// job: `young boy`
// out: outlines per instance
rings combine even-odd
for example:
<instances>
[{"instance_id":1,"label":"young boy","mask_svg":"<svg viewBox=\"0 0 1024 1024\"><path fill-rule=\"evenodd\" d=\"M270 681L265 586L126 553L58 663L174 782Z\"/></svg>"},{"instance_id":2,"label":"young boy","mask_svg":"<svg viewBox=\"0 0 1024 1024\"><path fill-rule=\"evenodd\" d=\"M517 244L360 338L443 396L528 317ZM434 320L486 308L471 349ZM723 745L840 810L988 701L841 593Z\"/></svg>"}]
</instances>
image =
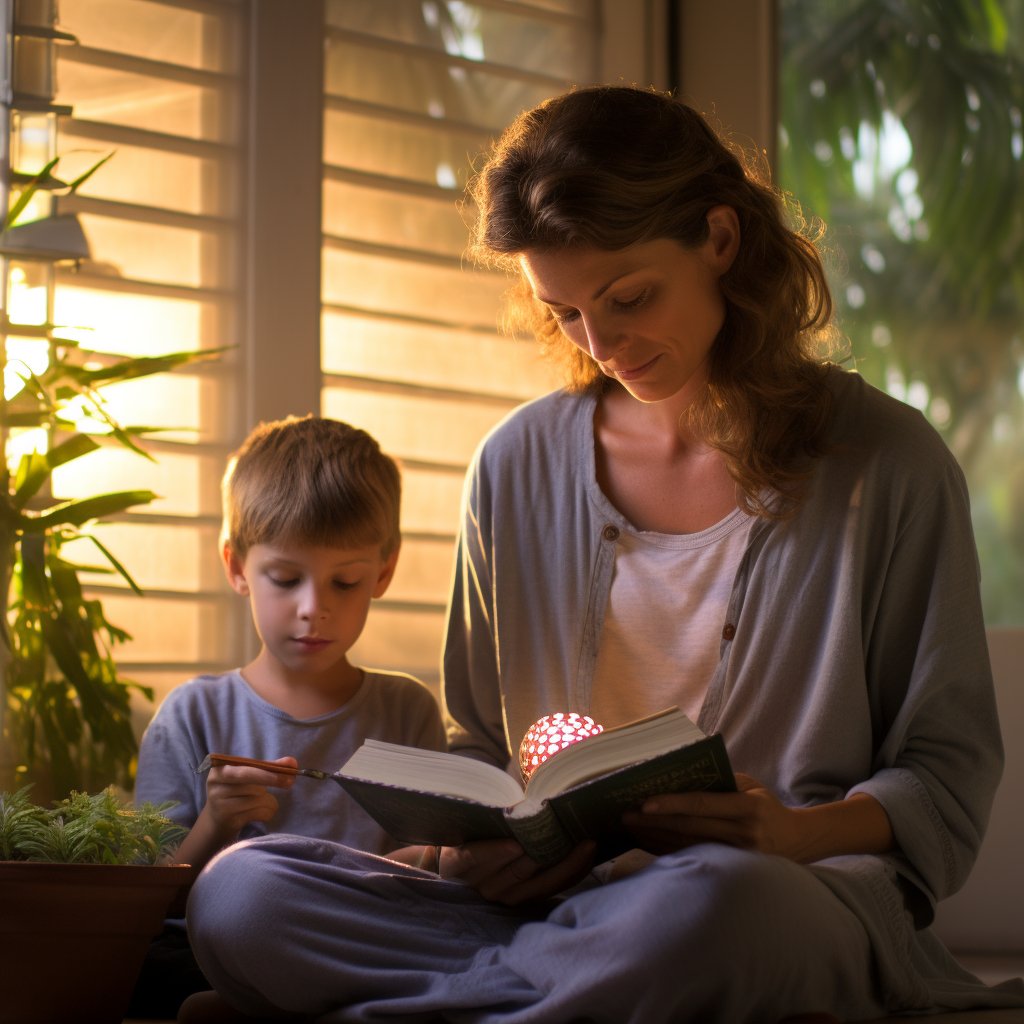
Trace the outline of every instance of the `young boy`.
<instances>
[{"instance_id":1,"label":"young boy","mask_svg":"<svg viewBox=\"0 0 1024 1024\"><path fill-rule=\"evenodd\" d=\"M310 416L260 424L231 458L223 482L222 562L232 589L249 600L261 647L253 661L236 671L197 677L169 693L141 739L135 800L176 803L167 815L190 828L176 859L200 868L219 850L237 840L273 831L327 838L377 854L393 853L398 845L333 782L278 774L252 767L221 766L199 775L194 770L212 751L334 771L368 738L442 750L446 744L437 702L424 684L404 674L359 668L347 659L365 624L371 601L384 595L394 573L399 550L400 475L396 465L367 433L337 421Z\"/></svg>"}]
</instances>

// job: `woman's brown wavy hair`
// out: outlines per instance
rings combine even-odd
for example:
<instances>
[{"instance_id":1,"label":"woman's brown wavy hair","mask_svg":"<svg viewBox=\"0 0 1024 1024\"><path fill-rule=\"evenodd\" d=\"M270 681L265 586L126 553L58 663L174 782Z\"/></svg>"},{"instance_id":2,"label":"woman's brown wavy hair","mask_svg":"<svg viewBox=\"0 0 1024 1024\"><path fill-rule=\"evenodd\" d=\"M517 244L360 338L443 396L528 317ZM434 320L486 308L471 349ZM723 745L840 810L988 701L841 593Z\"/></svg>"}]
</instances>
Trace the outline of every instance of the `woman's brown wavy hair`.
<instances>
[{"instance_id":1,"label":"woman's brown wavy hair","mask_svg":"<svg viewBox=\"0 0 1024 1024\"><path fill-rule=\"evenodd\" d=\"M821 454L831 401L825 382L825 343L831 340L832 300L815 240L786 224L787 206L782 196L714 132L697 112L668 94L623 85L575 89L521 114L503 133L469 186L468 197L477 210L469 253L479 262L518 273L517 257L524 252L593 247L608 251L667 237L693 249L708 238L707 212L716 205L729 205L739 217L741 240L735 261L720 281L728 312L709 358L708 387L688 413L690 423L708 443L721 451L749 512L775 518L792 512L814 457ZM509 326L528 325L547 350L567 365L569 389L580 391L612 386L592 358L566 339L549 310L534 299L522 277L511 293Z\"/></svg>"}]
</instances>

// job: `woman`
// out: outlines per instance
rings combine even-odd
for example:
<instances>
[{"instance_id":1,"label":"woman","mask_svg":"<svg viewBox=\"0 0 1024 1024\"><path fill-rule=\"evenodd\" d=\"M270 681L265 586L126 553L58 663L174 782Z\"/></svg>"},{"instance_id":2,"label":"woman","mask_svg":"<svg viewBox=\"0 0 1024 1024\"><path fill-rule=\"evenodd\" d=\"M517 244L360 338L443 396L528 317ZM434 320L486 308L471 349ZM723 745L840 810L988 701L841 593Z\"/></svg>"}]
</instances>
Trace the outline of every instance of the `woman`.
<instances>
[{"instance_id":1,"label":"woman","mask_svg":"<svg viewBox=\"0 0 1024 1024\"><path fill-rule=\"evenodd\" d=\"M478 211L475 254L516 271L536 331L569 364L570 387L517 410L483 442L469 473L444 660L444 692L452 750L504 766L514 760L520 737L542 713L582 710L608 726L676 704L726 739L741 792L661 795L628 816L639 852L592 871L593 850L583 845L559 865L540 869L513 842L476 843L438 853L439 877L322 843L277 838L235 848L201 878L190 905L191 928L204 970L230 1003L250 1013L285 1011L338 1021L378 1019L528 1022L772 1022L805 1014L855 1020L904 1009L1024 1004L1020 983L989 990L957 966L927 928L937 901L963 884L978 849L1002 761L977 585L977 565L962 473L924 418L823 360L832 308L815 245L786 225L780 201L686 105L657 92L612 86L574 91L520 115L499 141L471 190Z\"/></svg>"}]
</instances>

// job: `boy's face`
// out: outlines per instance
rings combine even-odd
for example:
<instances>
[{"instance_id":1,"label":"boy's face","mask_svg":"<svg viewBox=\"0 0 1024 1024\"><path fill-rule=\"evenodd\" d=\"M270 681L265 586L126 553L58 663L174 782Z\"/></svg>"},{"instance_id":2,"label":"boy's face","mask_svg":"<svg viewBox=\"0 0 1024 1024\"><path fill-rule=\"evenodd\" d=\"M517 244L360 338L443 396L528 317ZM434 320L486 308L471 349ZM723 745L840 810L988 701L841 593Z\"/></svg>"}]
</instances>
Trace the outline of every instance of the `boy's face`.
<instances>
[{"instance_id":1,"label":"boy's face","mask_svg":"<svg viewBox=\"0 0 1024 1024\"><path fill-rule=\"evenodd\" d=\"M358 549L287 544L255 544L240 561L227 544L222 552L229 581L236 592L249 597L256 628L271 666L282 673L283 681L294 676L309 678L330 673L347 664L346 655L361 634L372 599L383 595L393 576L398 550L385 559L378 544Z\"/></svg>"}]
</instances>

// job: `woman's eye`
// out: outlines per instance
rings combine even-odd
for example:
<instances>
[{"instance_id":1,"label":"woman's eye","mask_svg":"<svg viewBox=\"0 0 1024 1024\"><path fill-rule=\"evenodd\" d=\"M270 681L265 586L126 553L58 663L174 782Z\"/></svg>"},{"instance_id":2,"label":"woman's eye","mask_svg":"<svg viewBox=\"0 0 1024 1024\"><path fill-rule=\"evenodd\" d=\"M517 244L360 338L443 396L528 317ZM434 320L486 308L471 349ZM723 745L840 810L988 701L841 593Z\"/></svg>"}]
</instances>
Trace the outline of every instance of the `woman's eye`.
<instances>
[{"instance_id":1,"label":"woman's eye","mask_svg":"<svg viewBox=\"0 0 1024 1024\"><path fill-rule=\"evenodd\" d=\"M616 299L612 302L616 308L620 310L628 310L637 308L646 302L650 294L649 289L645 288L633 296L622 299Z\"/></svg>"},{"instance_id":2,"label":"woman's eye","mask_svg":"<svg viewBox=\"0 0 1024 1024\"><path fill-rule=\"evenodd\" d=\"M579 312L571 308L570 310L560 311L551 310L551 314L557 323L561 325L565 325L575 321L579 318Z\"/></svg>"}]
</instances>

